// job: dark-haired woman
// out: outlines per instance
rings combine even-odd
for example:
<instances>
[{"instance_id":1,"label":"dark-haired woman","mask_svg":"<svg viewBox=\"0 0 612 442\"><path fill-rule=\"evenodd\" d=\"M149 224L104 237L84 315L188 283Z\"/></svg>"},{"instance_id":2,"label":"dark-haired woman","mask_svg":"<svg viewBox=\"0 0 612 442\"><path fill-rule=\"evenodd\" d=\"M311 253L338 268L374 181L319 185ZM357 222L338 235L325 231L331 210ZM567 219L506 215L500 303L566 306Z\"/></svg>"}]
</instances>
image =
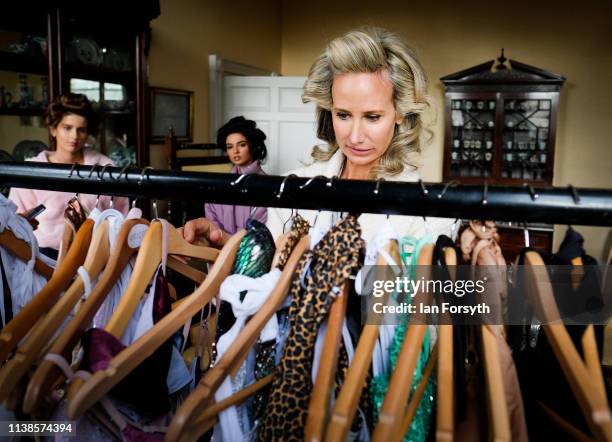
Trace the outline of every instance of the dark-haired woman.
<instances>
[{"instance_id":1,"label":"dark-haired woman","mask_svg":"<svg viewBox=\"0 0 612 442\"><path fill-rule=\"evenodd\" d=\"M111 159L95 150L84 147L89 135L96 135L99 123L99 119L86 96L82 94L67 93L58 97L48 106L46 120L51 138L50 149L41 152L36 156L25 161L90 165L114 165ZM61 192L37 189L12 188L8 197L17 205L17 213L24 213L40 204L44 204L46 208L37 218L38 226L35 235L42 251L55 258L54 250L59 249L64 226L64 212L68 203L74 196L74 192ZM96 195L79 194L79 202L89 212L97 206L100 211L109 208L111 200L110 196L100 196L99 202ZM129 203L126 198L114 198L113 207L123 213L127 213Z\"/></svg>"},{"instance_id":2,"label":"dark-haired woman","mask_svg":"<svg viewBox=\"0 0 612 442\"><path fill-rule=\"evenodd\" d=\"M231 119L217 131L217 145L226 150L228 156L233 165L231 172L238 174L265 174L261 166L267 155L267 150L265 144L266 135L256 125L255 121L248 120L240 116ZM222 230L224 236L233 234L240 229L244 228L249 217L261 222L265 223L267 219L267 208L258 207L240 206L206 203L205 208L205 216Z\"/></svg>"}]
</instances>

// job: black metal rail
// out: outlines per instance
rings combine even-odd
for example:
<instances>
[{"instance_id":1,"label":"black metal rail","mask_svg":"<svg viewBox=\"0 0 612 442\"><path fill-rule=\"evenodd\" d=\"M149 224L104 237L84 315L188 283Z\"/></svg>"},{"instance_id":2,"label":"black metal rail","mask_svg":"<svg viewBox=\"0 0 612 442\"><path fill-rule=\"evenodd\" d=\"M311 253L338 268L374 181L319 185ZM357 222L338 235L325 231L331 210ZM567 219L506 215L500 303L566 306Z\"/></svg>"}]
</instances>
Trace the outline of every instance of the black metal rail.
<instances>
[{"instance_id":1,"label":"black metal rail","mask_svg":"<svg viewBox=\"0 0 612 442\"><path fill-rule=\"evenodd\" d=\"M566 188L538 188L503 186L408 183L387 181L340 180L321 177L313 178L253 175L239 176L232 174L181 172L163 170L93 166L79 166L26 162L0 162L0 186L22 187L72 192L173 200L191 200L253 206L342 211L347 212L396 214L525 222L535 221L556 224L612 226L612 189Z\"/></svg>"}]
</instances>

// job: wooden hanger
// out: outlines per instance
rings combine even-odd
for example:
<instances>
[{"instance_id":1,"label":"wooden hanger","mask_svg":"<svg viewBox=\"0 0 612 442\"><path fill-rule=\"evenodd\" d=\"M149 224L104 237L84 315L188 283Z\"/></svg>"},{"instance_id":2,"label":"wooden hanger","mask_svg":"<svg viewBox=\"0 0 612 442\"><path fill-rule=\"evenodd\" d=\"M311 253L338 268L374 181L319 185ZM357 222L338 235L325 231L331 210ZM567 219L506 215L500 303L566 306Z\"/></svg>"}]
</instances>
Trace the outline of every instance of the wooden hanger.
<instances>
[{"instance_id":1,"label":"wooden hanger","mask_svg":"<svg viewBox=\"0 0 612 442\"><path fill-rule=\"evenodd\" d=\"M8 393L14 388L40 356L42 350L52 337L55 330L59 328L73 309L83 294L84 286L82 278L77 274L75 280L45 316L38 321L28 335L21 342L17 348L14 356L0 370L0 401L4 401ZM108 221L103 221L94 232L83 267L92 281L98 276L108 261L110 251L108 234L109 226Z\"/></svg>"},{"instance_id":2,"label":"wooden hanger","mask_svg":"<svg viewBox=\"0 0 612 442\"><path fill-rule=\"evenodd\" d=\"M487 394L487 400L490 423L491 440L500 441L510 441L511 437L509 415L507 408L503 377L499 356L498 339L494 331L487 325L481 325L482 337L482 347L484 362L485 379Z\"/></svg>"},{"instance_id":3,"label":"wooden hanger","mask_svg":"<svg viewBox=\"0 0 612 442\"><path fill-rule=\"evenodd\" d=\"M439 351L438 355L437 380L436 423L436 441L451 441L454 439L455 415L454 381L453 328L449 321L444 321L448 323L438 325L438 341ZM444 249L445 263L449 268L451 279L455 280L456 276L456 270L457 260L456 252L454 248L449 247Z\"/></svg>"},{"instance_id":4,"label":"wooden hanger","mask_svg":"<svg viewBox=\"0 0 612 442\"><path fill-rule=\"evenodd\" d=\"M214 401L214 395L227 376L234 375L241 366L249 351L256 342L262 330L269 320L282 305L288 294L291 282L302 255L309 247L310 238L306 236L299 241L292 252L280 276L278 281L265 304L246 324L243 330L217 363L203 376L195 390L189 395L176 412L168 428L166 438L168 442L183 440L188 433L194 438L198 438L206 432L208 418L201 417L205 410L209 416L208 411Z\"/></svg>"},{"instance_id":5,"label":"wooden hanger","mask_svg":"<svg viewBox=\"0 0 612 442\"><path fill-rule=\"evenodd\" d=\"M72 399L68 397L68 416L72 419L77 419L93 405L101 399L120 381L165 342L179 329L217 295L220 286L224 279L230 274L240 242L246 232L241 230L231 237L220 252L206 279L189 298L165 316L143 335L111 360L106 369L94 373L82 386L76 393Z\"/></svg>"},{"instance_id":6,"label":"wooden hanger","mask_svg":"<svg viewBox=\"0 0 612 442\"><path fill-rule=\"evenodd\" d=\"M433 371L438 359L438 342L436 342L432 349L427 363L423 371L422 376L418 383L414 393L411 398L400 426L400 431L395 436L394 440L397 442L403 441L405 435L408 431L422 399L426 388Z\"/></svg>"},{"instance_id":7,"label":"wooden hanger","mask_svg":"<svg viewBox=\"0 0 612 442\"><path fill-rule=\"evenodd\" d=\"M556 357L575 396L592 433L597 440L612 440L612 419L608 404L602 397L585 364L578 353L566 328L560 321L560 315L554 298L552 286L544 263L540 255L533 251L528 251L525 255L527 287L529 299L534 308L537 317L541 318L542 326Z\"/></svg>"},{"instance_id":8,"label":"wooden hanger","mask_svg":"<svg viewBox=\"0 0 612 442\"><path fill-rule=\"evenodd\" d=\"M152 222L146 233L141 244L128 285L117 306L106 325L105 330L120 340L148 285L162 260L162 252L163 246L162 242L163 228L161 221ZM171 254L201 259L213 262L219 254L219 250L214 248L195 245L187 242L182 235L172 226L168 224L167 232L168 236L167 251L169 257ZM69 402L84 383L83 379L77 378L70 383L68 390L68 398Z\"/></svg>"},{"instance_id":9,"label":"wooden hanger","mask_svg":"<svg viewBox=\"0 0 612 442\"><path fill-rule=\"evenodd\" d=\"M129 322L154 274L162 259L162 226L160 222L153 222L146 233L137 256L133 272L127 288L118 305L105 328L105 330L117 338L121 339ZM220 252L215 248L197 246L187 242L175 228L168 226L168 255L172 254L197 258L209 261L214 261Z\"/></svg>"},{"instance_id":10,"label":"wooden hanger","mask_svg":"<svg viewBox=\"0 0 612 442\"><path fill-rule=\"evenodd\" d=\"M198 270L191 266L174 256L168 256L167 267L172 269L181 274L185 276L192 281L198 284L202 283L206 276L206 274Z\"/></svg>"},{"instance_id":11,"label":"wooden hanger","mask_svg":"<svg viewBox=\"0 0 612 442\"><path fill-rule=\"evenodd\" d=\"M56 270L63 261L64 261L76 236L75 229L73 225L68 221L64 219L64 226L62 234L62 238L60 243L60 247L58 251L58 256L56 262Z\"/></svg>"},{"instance_id":12,"label":"wooden hanger","mask_svg":"<svg viewBox=\"0 0 612 442\"><path fill-rule=\"evenodd\" d=\"M329 442L346 439L355 415L372 359L373 354L379 333L379 325L369 323L364 325L350 366L340 393L336 399L324 440ZM390 241L384 248L395 259L396 263L400 263L399 248L397 241ZM377 258L376 266L390 265L381 254ZM384 304L389 297L382 297Z\"/></svg>"},{"instance_id":13,"label":"wooden hanger","mask_svg":"<svg viewBox=\"0 0 612 442\"><path fill-rule=\"evenodd\" d=\"M538 405L548 416L564 433L568 435L570 439L579 442L595 442L595 439L590 438L581 431L560 416L547 406L541 401L537 400L536 402Z\"/></svg>"},{"instance_id":14,"label":"wooden hanger","mask_svg":"<svg viewBox=\"0 0 612 442\"><path fill-rule=\"evenodd\" d=\"M101 276L89 296L76 312L74 316L50 347L48 353L60 355L68 361L71 356L72 350L77 344L82 334L90 327L96 313L110 291L114 286L131 258L138 251L139 245L128 240L130 233L135 226L148 226L148 221L144 219L127 219L122 224L118 234L115 247ZM41 406L44 398L51 388L55 384L63 378L63 372L51 361L42 359L28 386L24 400L23 410L27 413L33 413Z\"/></svg>"},{"instance_id":15,"label":"wooden hanger","mask_svg":"<svg viewBox=\"0 0 612 442\"><path fill-rule=\"evenodd\" d=\"M406 332L395 369L391 377L387 391L379 415L379 421L374 430L372 439L374 442L391 440L395 435L399 434L401 423L403 419L411 388L414 372L418 358L421 352L423 340L428 326L418 319L422 315L417 307L417 313L412 314ZM428 279L428 272L432 262L434 244L425 244L420 251L417 263L417 279L423 278ZM413 305L419 305L416 303L429 304L428 296L423 293L417 293L412 302Z\"/></svg>"},{"instance_id":16,"label":"wooden hanger","mask_svg":"<svg viewBox=\"0 0 612 442\"><path fill-rule=\"evenodd\" d=\"M601 400L608 404L606 389L597 346L594 329L594 327L591 323L586 329L583 334L581 341L584 354L584 358L586 366L597 389L600 395Z\"/></svg>"},{"instance_id":17,"label":"wooden hanger","mask_svg":"<svg viewBox=\"0 0 612 442\"><path fill-rule=\"evenodd\" d=\"M6 229L0 233L0 245L22 261L27 262L31 259L32 251L27 242L16 237L12 231ZM34 270L46 279L50 279L53 273L54 269L38 258L35 258Z\"/></svg>"},{"instance_id":18,"label":"wooden hanger","mask_svg":"<svg viewBox=\"0 0 612 442\"><path fill-rule=\"evenodd\" d=\"M309 403L308 416L305 429L305 441L322 441L324 436L329 415L330 391L334 390L334 382L337 369L339 353L342 335L342 327L346 314L350 284L346 282L343 287L342 294L333 301L328 316L328 323L316 378Z\"/></svg>"},{"instance_id":19,"label":"wooden hanger","mask_svg":"<svg viewBox=\"0 0 612 442\"><path fill-rule=\"evenodd\" d=\"M198 440L202 434L206 433L214 427L218 421L218 415L223 411L232 406L238 406L248 398L272 383L273 379L273 375L269 375L251 384L243 389L230 396L222 401L212 404L203 411L195 424L191 424L188 432L185 433L182 440ZM167 433L164 440L169 441Z\"/></svg>"},{"instance_id":20,"label":"wooden hanger","mask_svg":"<svg viewBox=\"0 0 612 442\"><path fill-rule=\"evenodd\" d=\"M4 361L17 344L41 317L45 315L63 292L77 272L78 267L83 264L92 235L94 221L88 218L77 232L74 242L65 259L56 269L48 283L34 297L0 332L0 361Z\"/></svg>"}]
</instances>

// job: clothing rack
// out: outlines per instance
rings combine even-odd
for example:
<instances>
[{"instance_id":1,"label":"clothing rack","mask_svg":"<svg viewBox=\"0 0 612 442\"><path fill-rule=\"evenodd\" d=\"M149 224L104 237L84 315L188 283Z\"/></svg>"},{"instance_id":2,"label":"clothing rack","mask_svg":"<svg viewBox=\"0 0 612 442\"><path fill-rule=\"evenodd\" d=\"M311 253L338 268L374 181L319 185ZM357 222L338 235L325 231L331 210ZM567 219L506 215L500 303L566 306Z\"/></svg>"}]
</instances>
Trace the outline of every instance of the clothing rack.
<instances>
[{"instance_id":1,"label":"clothing rack","mask_svg":"<svg viewBox=\"0 0 612 442\"><path fill-rule=\"evenodd\" d=\"M525 223L534 221L557 224L612 226L612 189L562 187L534 188L530 186L464 185L455 182L430 184L421 182L413 183L384 181L344 180L323 177L301 178L294 176L244 175L221 173L184 172L166 170L93 166L51 164L28 162L0 162L0 186L21 187L71 192L169 200L190 200L251 206L340 211L354 213L374 213L478 219L487 219Z\"/></svg>"}]
</instances>

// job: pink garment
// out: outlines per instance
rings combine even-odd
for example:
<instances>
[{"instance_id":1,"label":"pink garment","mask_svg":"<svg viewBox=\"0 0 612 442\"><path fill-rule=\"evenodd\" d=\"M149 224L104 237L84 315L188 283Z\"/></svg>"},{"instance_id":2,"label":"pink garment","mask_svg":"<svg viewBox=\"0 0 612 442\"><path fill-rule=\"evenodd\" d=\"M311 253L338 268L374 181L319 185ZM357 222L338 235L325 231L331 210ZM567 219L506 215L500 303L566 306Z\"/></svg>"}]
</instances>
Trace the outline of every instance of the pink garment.
<instances>
[{"instance_id":1,"label":"pink garment","mask_svg":"<svg viewBox=\"0 0 612 442\"><path fill-rule=\"evenodd\" d=\"M64 227L64 211L69 200L75 196L75 192L62 192L38 189L12 188L8 197L18 206L17 213L23 213L42 203L47 207L37 218L39 225L34 233L40 247L49 247L55 249L59 249ZM84 165L100 165L113 164L112 160L104 155L92 149L85 148L84 153ZM89 213L96 205L96 195L80 194L79 200ZM125 215L129 209L129 199L122 197L116 197L113 202L113 207ZM48 163L48 155L52 151L42 151L36 156L25 160L28 161ZM98 208L104 210L110 207L111 196L100 196Z\"/></svg>"},{"instance_id":2,"label":"pink garment","mask_svg":"<svg viewBox=\"0 0 612 442\"><path fill-rule=\"evenodd\" d=\"M252 207L246 206L239 206L211 203L205 203L205 217L212 221L224 231L231 235L235 233L240 229L246 227L246 222L249 218ZM230 173L243 174L265 174L258 160L244 167L234 166ZM263 207L257 207L254 211L252 218L265 224L267 220L267 208Z\"/></svg>"}]
</instances>

